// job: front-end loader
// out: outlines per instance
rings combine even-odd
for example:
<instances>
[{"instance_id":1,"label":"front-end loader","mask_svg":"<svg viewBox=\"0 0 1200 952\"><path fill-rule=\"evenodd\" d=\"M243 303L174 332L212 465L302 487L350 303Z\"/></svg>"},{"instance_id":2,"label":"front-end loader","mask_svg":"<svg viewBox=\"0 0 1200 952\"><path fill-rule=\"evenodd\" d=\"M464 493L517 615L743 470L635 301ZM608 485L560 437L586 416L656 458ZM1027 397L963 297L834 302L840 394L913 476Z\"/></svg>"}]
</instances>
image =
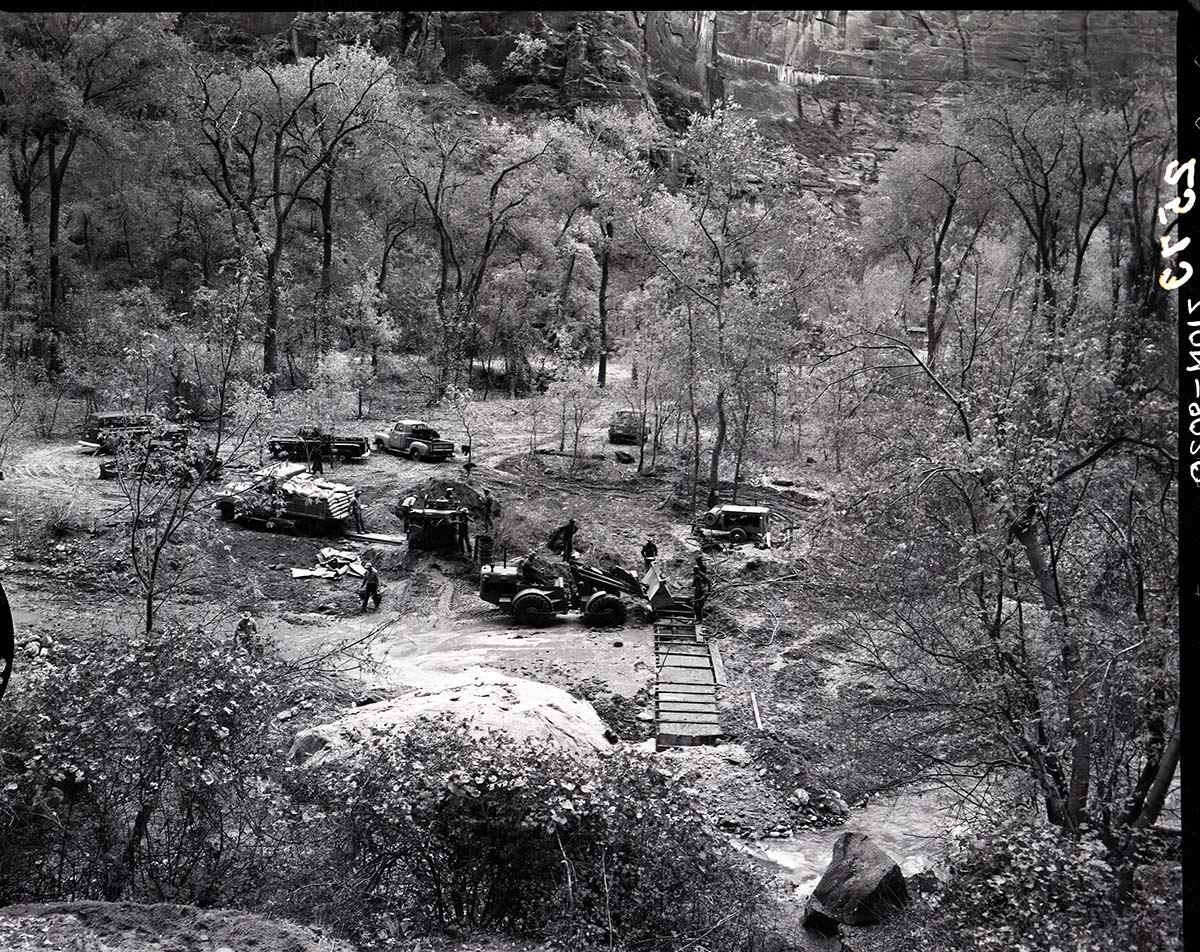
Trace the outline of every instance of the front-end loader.
<instances>
[{"instance_id":1,"label":"front-end loader","mask_svg":"<svg viewBox=\"0 0 1200 952\"><path fill-rule=\"evenodd\" d=\"M527 557L481 566L479 598L509 611L518 624L541 627L549 624L555 617L573 612L578 612L586 623L598 627L610 627L622 625L627 617L627 606L621 595L628 595L642 600L646 598L645 588L633 575L619 568L605 570L571 561L567 563L569 580L558 574L555 567L537 559L531 554Z\"/></svg>"}]
</instances>

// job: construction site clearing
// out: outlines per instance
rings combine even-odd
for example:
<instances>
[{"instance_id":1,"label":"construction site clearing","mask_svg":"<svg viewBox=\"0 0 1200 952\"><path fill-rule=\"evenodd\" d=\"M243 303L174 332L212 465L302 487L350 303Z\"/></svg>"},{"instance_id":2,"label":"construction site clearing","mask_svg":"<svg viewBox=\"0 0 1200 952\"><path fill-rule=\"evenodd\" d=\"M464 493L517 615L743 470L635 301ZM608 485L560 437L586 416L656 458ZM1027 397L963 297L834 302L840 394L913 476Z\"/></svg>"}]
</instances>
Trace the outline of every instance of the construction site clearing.
<instances>
[{"instance_id":1,"label":"construction site clearing","mask_svg":"<svg viewBox=\"0 0 1200 952\"><path fill-rule=\"evenodd\" d=\"M663 749L721 744L778 746L772 727L793 698L770 690L772 659L780 649L735 640L754 610L727 604L724 586L768 574L783 574L804 550L798 528L821 509L820 489L793 489L800 475L758 480L736 502L722 489L724 506L760 510L767 534L741 543L730 537L742 524L704 526L706 511L683 508L677 469L660 464L641 475L606 452L607 427L595 426L578 461L559 456L529 455L519 435L496 438L498 430L478 427L473 469L382 453L312 474L307 463L276 462L252 468L228 482L199 489L200 504L216 515L214 546L197 530L193 573L179 584L176 611L206 622L251 611L261 632L292 658L340 657L348 643L359 652L342 666L348 701L397 699L438 677L483 669L561 689L596 706L615 740ZM20 496L66 494L88 518L87 528L64 536L49 553L15 547L6 581L26 592L24 625L50 639L90 627L95 611L112 620L138 614L132 579L121 565L118 511L123 500L113 484L96 480L89 455L65 443L33 446L0 487L11 520ZM772 789L738 798L737 816L715 798L711 809L724 826L751 833L771 828L797 778L768 754L760 780ZM544 574L533 586L552 596L550 617L515 618L511 603L523 588L490 600L487 584L511 576L533 549ZM470 546L421 544L417 511L466 523ZM712 565L715 586L699 624L692 603L692 562L701 551ZM361 613L358 593L369 561L380 575L384 597L380 610ZM579 525L571 560L547 550L549 533L573 516ZM649 534L660 547L653 576L646 572L638 552ZM491 492L491 526L485 527L484 490ZM407 530L401 502L413 496Z\"/></svg>"}]
</instances>

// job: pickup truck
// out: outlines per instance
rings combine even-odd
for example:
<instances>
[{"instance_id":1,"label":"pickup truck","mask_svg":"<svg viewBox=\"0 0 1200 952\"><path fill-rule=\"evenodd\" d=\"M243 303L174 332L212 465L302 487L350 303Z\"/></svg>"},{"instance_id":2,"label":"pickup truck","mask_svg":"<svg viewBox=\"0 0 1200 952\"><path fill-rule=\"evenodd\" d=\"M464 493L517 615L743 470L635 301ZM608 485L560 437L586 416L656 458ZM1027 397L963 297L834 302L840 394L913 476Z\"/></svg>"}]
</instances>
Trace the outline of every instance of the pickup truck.
<instances>
[{"instance_id":1,"label":"pickup truck","mask_svg":"<svg viewBox=\"0 0 1200 952\"><path fill-rule=\"evenodd\" d=\"M447 440L441 439L439 433L422 420L412 419L403 419L396 422L390 430L377 432L374 437L375 447L407 456L414 460L441 462L454 455L454 444Z\"/></svg>"},{"instance_id":2,"label":"pickup truck","mask_svg":"<svg viewBox=\"0 0 1200 952\"><path fill-rule=\"evenodd\" d=\"M364 436L349 436L324 433L316 426L306 426L298 429L295 436L272 435L268 439L268 450L275 459L307 462L314 450L319 451L322 459L343 462L353 459L366 459L371 453L369 440Z\"/></svg>"}]
</instances>

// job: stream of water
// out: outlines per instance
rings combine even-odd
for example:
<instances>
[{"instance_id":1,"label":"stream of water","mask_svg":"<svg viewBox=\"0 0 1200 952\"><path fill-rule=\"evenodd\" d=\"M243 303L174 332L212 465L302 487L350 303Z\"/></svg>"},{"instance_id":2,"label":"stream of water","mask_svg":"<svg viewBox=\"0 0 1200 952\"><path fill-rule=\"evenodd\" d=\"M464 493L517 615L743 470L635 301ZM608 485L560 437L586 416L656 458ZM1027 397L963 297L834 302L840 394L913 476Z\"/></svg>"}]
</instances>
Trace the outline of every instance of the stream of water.
<instances>
[{"instance_id":1,"label":"stream of water","mask_svg":"<svg viewBox=\"0 0 1200 952\"><path fill-rule=\"evenodd\" d=\"M789 839L742 841L739 846L784 881L793 884L798 899L803 900L812 892L831 859L834 842L845 832L865 832L881 849L895 859L906 876L937 867L948 846L951 833L963 824L958 808L958 798L943 789L908 788L888 797L882 797L852 812L845 825L817 830L799 830Z\"/></svg>"}]
</instances>

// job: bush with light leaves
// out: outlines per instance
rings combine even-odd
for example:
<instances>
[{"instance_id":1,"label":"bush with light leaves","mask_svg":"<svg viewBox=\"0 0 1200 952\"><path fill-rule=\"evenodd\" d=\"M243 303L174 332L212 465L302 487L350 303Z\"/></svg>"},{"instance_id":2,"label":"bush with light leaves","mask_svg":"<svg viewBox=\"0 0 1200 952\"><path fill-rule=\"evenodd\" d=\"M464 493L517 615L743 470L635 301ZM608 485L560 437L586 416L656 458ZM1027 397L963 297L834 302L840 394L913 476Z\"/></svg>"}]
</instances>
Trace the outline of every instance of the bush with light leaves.
<instances>
[{"instance_id":1,"label":"bush with light leaves","mask_svg":"<svg viewBox=\"0 0 1200 952\"><path fill-rule=\"evenodd\" d=\"M285 738L275 716L292 694L290 673L270 652L258 659L228 636L173 628L130 639L120 633L88 646L62 643L50 661L25 674L0 725L0 904L21 900L92 899L252 905L288 848L292 811L276 780Z\"/></svg>"},{"instance_id":2,"label":"bush with light leaves","mask_svg":"<svg viewBox=\"0 0 1200 952\"><path fill-rule=\"evenodd\" d=\"M650 949L741 949L761 939L759 922L767 894L763 882L646 755L625 751L586 759L491 733L482 740L461 722L446 718L432 721L402 739L380 742L366 751L351 772L338 767L296 772L309 801L320 804L308 817L321 834L305 837L311 851L305 865L324 870L325 888L305 892L304 899L366 946L395 935L406 919L416 931L447 928L501 930L583 946Z\"/></svg>"}]
</instances>

